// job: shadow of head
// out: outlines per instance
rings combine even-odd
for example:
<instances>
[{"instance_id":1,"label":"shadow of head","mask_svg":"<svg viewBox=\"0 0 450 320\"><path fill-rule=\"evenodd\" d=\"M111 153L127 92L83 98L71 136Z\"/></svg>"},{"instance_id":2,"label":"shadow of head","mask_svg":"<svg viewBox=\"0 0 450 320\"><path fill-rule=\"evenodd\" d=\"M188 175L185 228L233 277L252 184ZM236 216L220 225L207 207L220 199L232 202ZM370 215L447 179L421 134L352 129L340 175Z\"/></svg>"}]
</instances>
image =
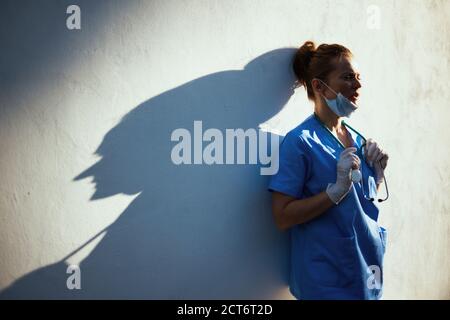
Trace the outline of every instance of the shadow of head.
<instances>
[{"instance_id":1,"label":"shadow of head","mask_svg":"<svg viewBox=\"0 0 450 320\"><path fill-rule=\"evenodd\" d=\"M131 111L113 128L107 133L95 153L102 157L98 162L75 178L76 181L92 175L96 190L91 200L107 197L118 193L131 194L154 189L155 184L159 184L159 189L165 186L173 188L177 185L185 185L188 178L198 178L198 169L184 170L177 169L171 160L171 149L174 144L171 140L171 133L178 128L186 128L192 132L194 120L202 121L203 129L216 128L224 132L225 128L241 128L245 130L249 128L258 128L259 124L265 122L278 113L294 92L295 77L292 71L291 62L296 49L284 48L268 52L250 61L243 70L232 70L215 73L196 79L160 94L142 103Z\"/></svg>"}]
</instances>

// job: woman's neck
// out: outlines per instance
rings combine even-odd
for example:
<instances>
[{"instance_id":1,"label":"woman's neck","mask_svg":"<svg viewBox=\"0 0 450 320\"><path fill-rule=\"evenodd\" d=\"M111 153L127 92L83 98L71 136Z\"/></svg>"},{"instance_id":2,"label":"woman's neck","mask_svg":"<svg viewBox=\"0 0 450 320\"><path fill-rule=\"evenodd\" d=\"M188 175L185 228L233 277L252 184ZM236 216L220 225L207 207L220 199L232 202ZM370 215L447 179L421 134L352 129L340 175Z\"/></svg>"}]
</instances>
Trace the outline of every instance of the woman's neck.
<instances>
[{"instance_id":1,"label":"woman's neck","mask_svg":"<svg viewBox=\"0 0 450 320\"><path fill-rule=\"evenodd\" d=\"M332 133L337 134L342 132L342 128L341 121L342 123L342 118L337 116L334 112L329 109L328 106L318 106L317 103L314 109L314 112L319 119Z\"/></svg>"}]
</instances>

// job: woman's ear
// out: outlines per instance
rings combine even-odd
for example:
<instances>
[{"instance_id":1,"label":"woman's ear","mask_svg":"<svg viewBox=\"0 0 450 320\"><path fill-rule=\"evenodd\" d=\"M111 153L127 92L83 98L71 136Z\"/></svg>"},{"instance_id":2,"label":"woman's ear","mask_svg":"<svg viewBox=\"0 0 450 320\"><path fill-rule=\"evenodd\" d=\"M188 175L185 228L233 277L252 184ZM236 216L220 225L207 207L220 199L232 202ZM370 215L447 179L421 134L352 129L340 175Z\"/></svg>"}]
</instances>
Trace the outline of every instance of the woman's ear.
<instances>
[{"instance_id":1,"label":"woman's ear","mask_svg":"<svg viewBox=\"0 0 450 320\"><path fill-rule=\"evenodd\" d=\"M315 78L311 80L311 86L313 90L316 94L316 92L323 94L324 87L322 83L319 79Z\"/></svg>"}]
</instances>

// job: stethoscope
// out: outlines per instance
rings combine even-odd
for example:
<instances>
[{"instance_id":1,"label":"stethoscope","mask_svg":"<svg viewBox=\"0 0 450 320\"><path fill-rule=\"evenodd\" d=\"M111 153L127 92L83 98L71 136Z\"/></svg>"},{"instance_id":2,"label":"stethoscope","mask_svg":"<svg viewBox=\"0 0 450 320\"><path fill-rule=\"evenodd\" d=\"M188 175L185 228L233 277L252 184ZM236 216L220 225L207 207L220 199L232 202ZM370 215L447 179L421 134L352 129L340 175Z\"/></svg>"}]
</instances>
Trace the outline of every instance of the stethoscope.
<instances>
[{"instance_id":1,"label":"stethoscope","mask_svg":"<svg viewBox=\"0 0 450 320\"><path fill-rule=\"evenodd\" d=\"M364 188L364 184L362 180L361 182L363 176L361 171L358 169L353 169L351 172L351 178L352 182L359 183L361 184L362 191L364 198L368 200L373 202L375 199L371 197L366 196ZM341 123L347 128L351 130L359 136L360 136L363 141L362 145L357 149L357 156L361 155L360 159L364 162L363 156L364 158L364 148L366 144L367 139L360 133L355 129L349 125L344 121ZM333 138L344 150L346 148L342 143L329 129L320 119L314 112L314 116L320 124ZM386 201L389 197L389 193L387 184L385 176L383 174L383 178L386 192L386 197L383 199L376 199L380 202ZM360 168L362 169L363 165L361 164ZM381 164L379 159L380 167Z\"/></svg>"}]
</instances>

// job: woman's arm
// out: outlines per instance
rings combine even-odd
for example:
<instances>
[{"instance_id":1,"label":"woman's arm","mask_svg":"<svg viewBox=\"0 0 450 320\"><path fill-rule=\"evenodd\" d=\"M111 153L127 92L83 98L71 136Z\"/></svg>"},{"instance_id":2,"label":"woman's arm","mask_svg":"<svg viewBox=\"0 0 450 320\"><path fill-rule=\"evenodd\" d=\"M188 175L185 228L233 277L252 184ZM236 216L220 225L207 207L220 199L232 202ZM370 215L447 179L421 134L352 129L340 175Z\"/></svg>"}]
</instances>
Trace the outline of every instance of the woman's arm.
<instances>
[{"instance_id":1,"label":"woman's arm","mask_svg":"<svg viewBox=\"0 0 450 320\"><path fill-rule=\"evenodd\" d=\"M277 227L281 230L285 230L295 225L307 222L319 216L331 207L335 205L325 191L311 197L303 199L299 199L274 191L272 194L272 210Z\"/></svg>"},{"instance_id":2,"label":"woman's arm","mask_svg":"<svg viewBox=\"0 0 450 320\"><path fill-rule=\"evenodd\" d=\"M360 159L355 153L357 148L351 147L341 152L337 165L337 172L336 183L329 183L326 190L314 196L303 199L299 199L279 192L274 191L272 197L272 210L276 224L280 230L285 230L295 225L307 222L319 216L332 206L338 204L347 194L350 190L352 185L350 178L350 170L360 168Z\"/></svg>"}]
</instances>

